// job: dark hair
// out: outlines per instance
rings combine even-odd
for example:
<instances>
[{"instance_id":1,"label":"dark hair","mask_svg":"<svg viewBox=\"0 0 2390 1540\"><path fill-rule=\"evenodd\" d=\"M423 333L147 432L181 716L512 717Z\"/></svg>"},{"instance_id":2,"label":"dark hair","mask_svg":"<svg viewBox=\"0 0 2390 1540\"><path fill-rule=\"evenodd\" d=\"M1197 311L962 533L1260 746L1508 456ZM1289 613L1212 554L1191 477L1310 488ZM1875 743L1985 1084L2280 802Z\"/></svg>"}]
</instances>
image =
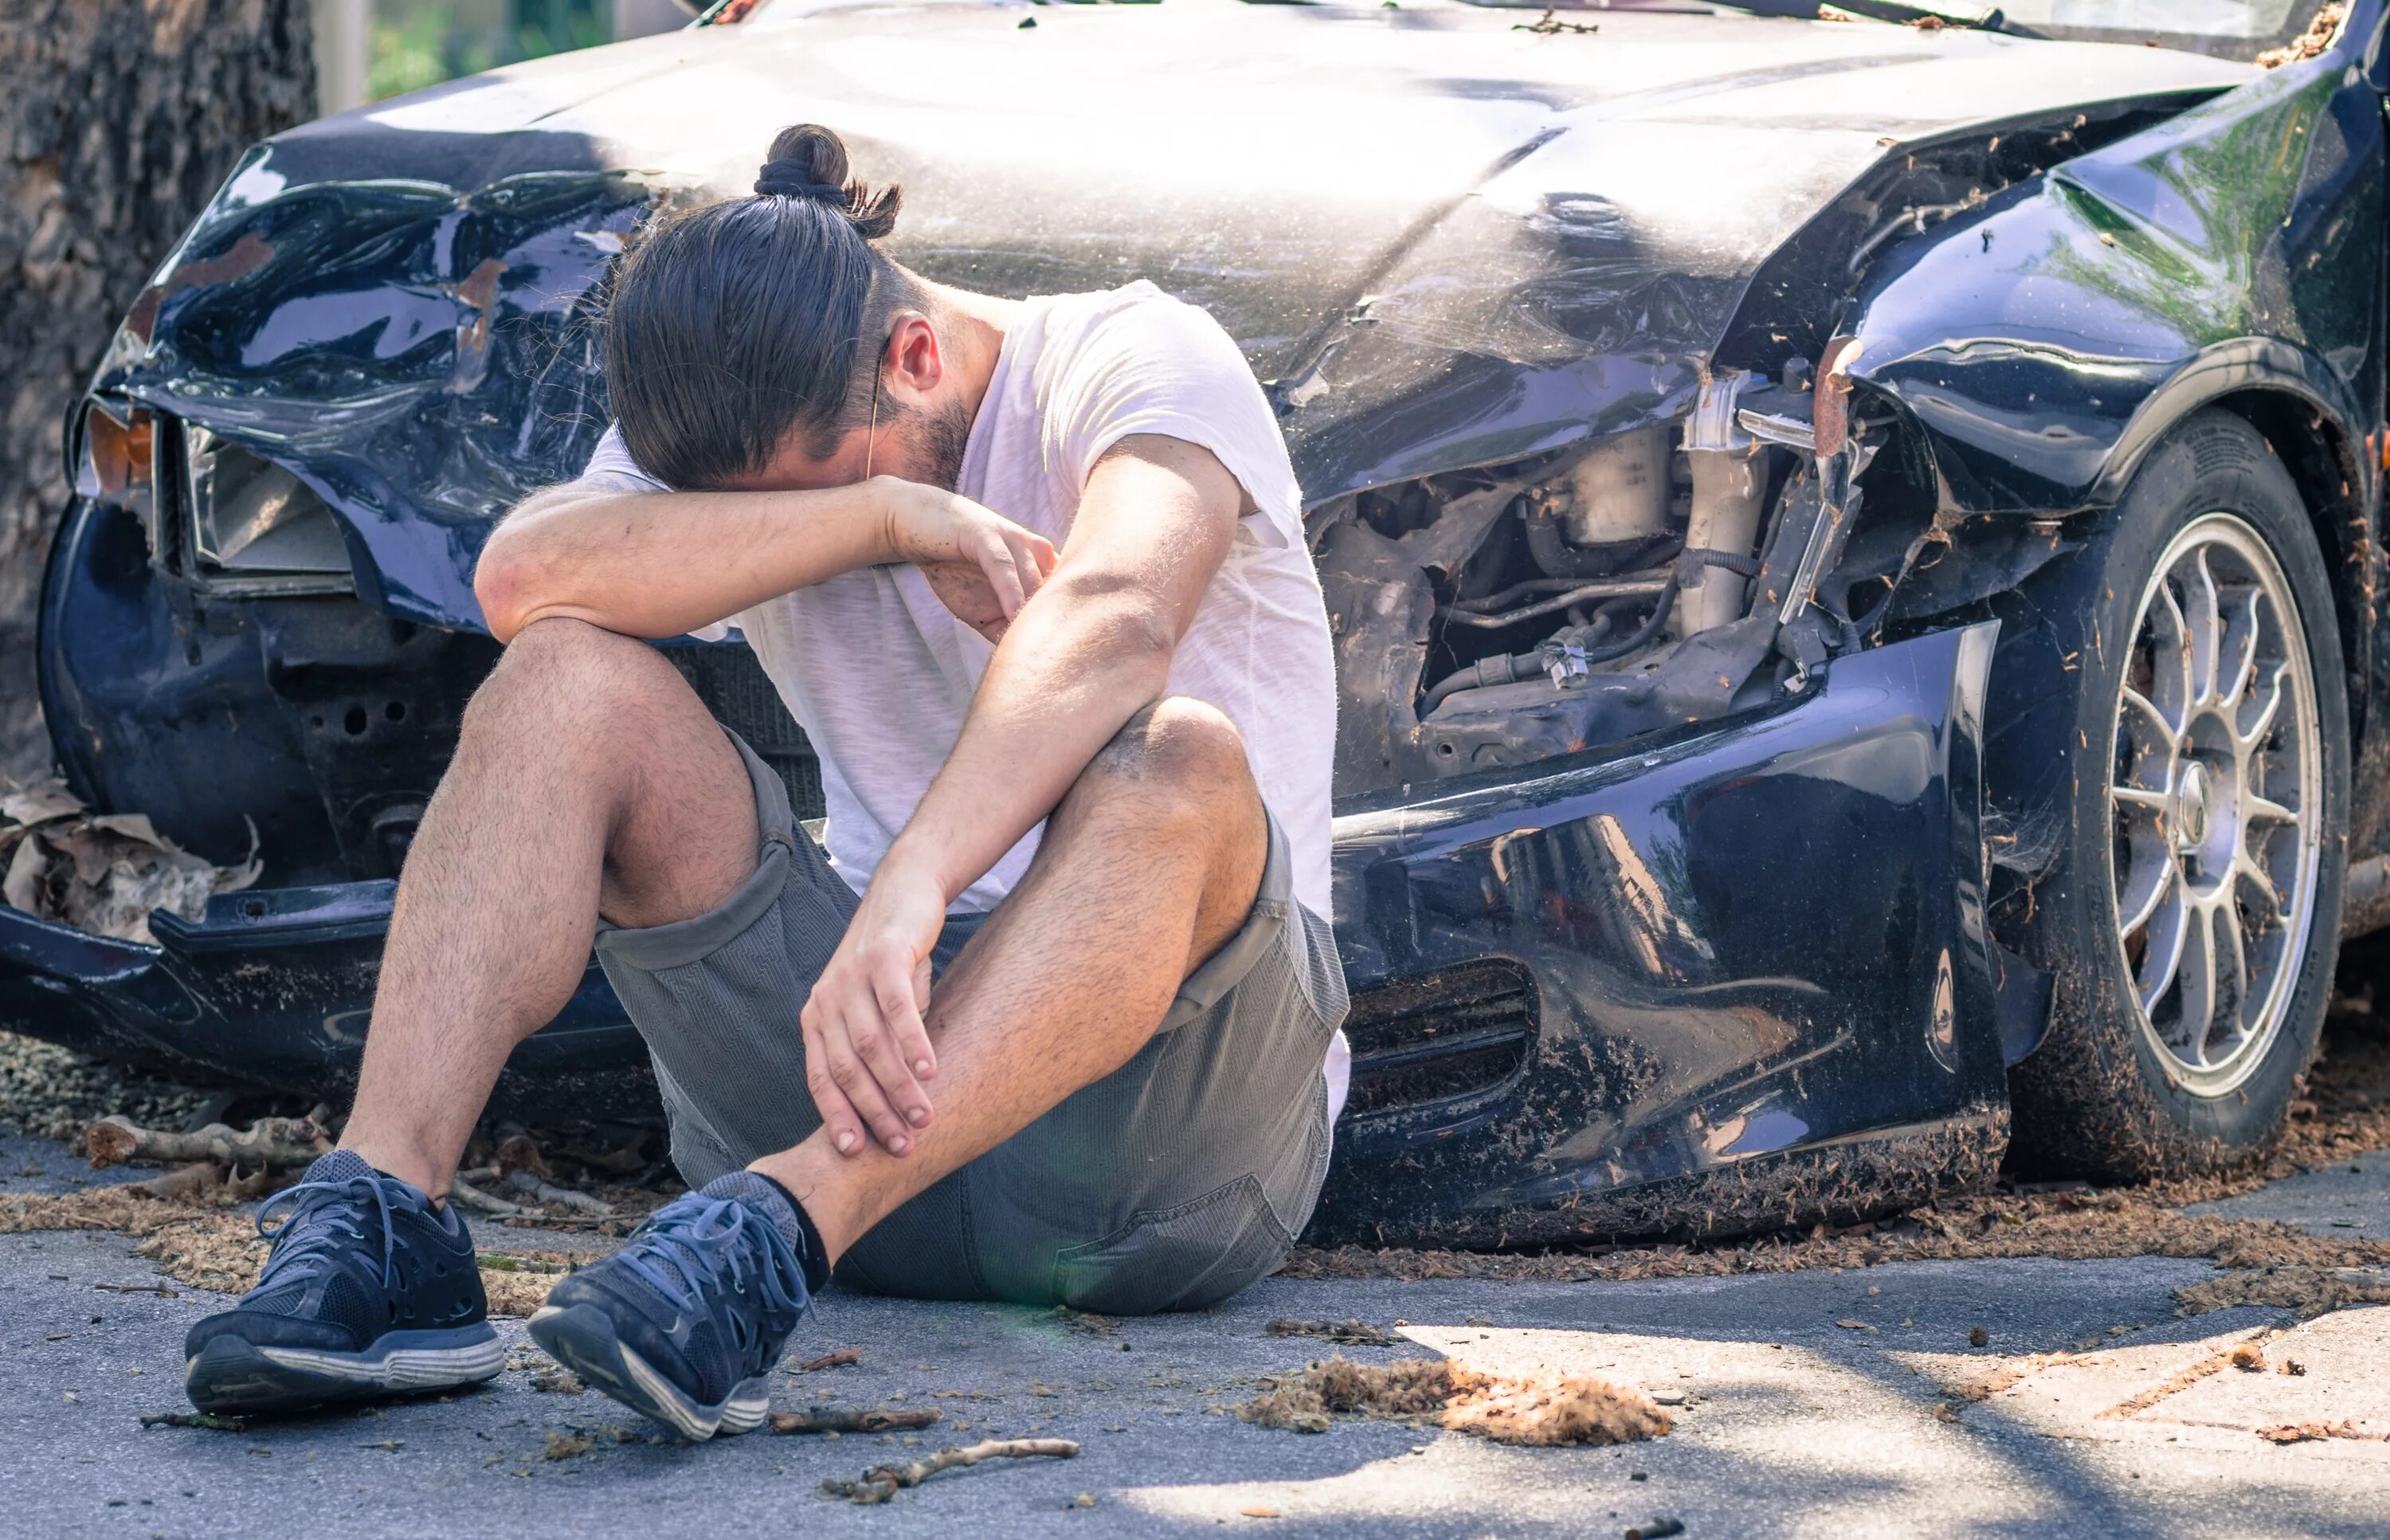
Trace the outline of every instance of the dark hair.
<instances>
[{"instance_id":1,"label":"dark hair","mask_svg":"<svg viewBox=\"0 0 2390 1540\"><path fill-rule=\"evenodd\" d=\"M664 217L646 229L618 271L604 318L604 369L610 403L627 447L645 470L676 488L702 489L763 468L792 428L805 435L806 453L825 458L847 430L865 425L875 372L872 365L896 307L916 296L909 277L870 243L893 230L901 190L849 179L846 147L828 127L801 123L776 135L752 195Z\"/></svg>"}]
</instances>

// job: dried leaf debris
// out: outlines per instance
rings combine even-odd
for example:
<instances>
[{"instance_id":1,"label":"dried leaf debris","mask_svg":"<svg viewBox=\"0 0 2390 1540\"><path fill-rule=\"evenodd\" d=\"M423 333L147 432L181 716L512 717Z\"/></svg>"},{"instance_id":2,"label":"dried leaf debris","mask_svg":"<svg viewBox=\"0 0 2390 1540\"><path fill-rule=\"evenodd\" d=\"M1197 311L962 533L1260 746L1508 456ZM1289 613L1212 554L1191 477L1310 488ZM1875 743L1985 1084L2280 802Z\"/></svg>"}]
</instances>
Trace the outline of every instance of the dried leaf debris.
<instances>
[{"instance_id":1,"label":"dried leaf debris","mask_svg":"<svg viewBox=\"0 0 2390 1540\"><path fill-rule=\"evenodd\" d=\"M223 866L186 851L158 831L145 814L94 815L54 779L24 788L0 782L0 896L11 906L85 931L144 943L153 942L148 917L161 907L193 921L201 918L211 894L247 888L263 873L254 847L243 863Z\"/></svg>"},{"instance_id":2,"label":"dried leaf debris","mask_svg":"<svg viewBox=\"0 0 2390 1540\"><path fill-rule=\"evenodd\" d=\"M1339 1355L1315 1364L1237 1408L1239 1418L1250 1423L1307 1432L1325 1431L1332 1415L1417 1419L1503 1443L1534 1445L1620 1444L1663 1436L1672 1429L1671 1419L1647 1394L1589 1376L1488 1373L1444 1359L1407 1359L1381 1366L1356 1364Z\"/></svg>"},{"instance_id":3,"label":"dried leaf debris","mask_svg":"<svg viewBox=\"0 0 2390 1540\"><path fill-rule=\"evenodd\" d=\"M2272 70L2287 64L2319 57L2330 47L2346 18L2347 6L2343 0L2328 0L2316 13L2304 33L2285 45L2258 54L2255 61L2259 68Z\"/></svg>"}]
</instances>

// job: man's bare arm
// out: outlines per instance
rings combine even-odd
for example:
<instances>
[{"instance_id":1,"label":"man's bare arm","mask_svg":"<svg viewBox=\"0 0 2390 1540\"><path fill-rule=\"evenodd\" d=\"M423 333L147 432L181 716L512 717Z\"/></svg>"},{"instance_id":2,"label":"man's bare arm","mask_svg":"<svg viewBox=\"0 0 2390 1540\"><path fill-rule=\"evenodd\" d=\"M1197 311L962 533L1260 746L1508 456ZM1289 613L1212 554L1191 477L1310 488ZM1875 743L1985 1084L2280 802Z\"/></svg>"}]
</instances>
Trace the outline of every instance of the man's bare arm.
<instances>
[{"instance_id":1,"label":"man's bare arm","mask_svg":"<svg viewBox=\"0 0 2390 1540\"><path fill-rule=\"evenodd\" d=\"M935 1074L934 1055L920 1016L927 998L927 959L949 904L1046 815L1131 715L1164 695L1176 648L1227 551L1247 502L1240 485L1209 451L1176 439L1148 435L1125 440L1092 472L1061 560L1035 600L1021 610L986 671L953 752L879 866L854 919L803 1012L814 1091L836 1145L853 1153L867 1125L883 1147L901 1155L932 1112L920 1082Z\"/></svg>"},{"instance_id":2,"label":"man's bare arm","mask_svg":"<svg viewBox=\"0 0 2390 1540\"><path fill-rule=\"evenodd\" d=\"M663 493L616 490L574 483L546 489L520 504L490 537L475 573L475 589L493 635L503 643L535 620L562 615L636 637L667 637L709 625L758 603L858 568L897 561L972 573L970 583L939 582L939 594L964 620L998 630L1035 589L1056 558L1047 542L958 494L884 475L855 484L812 491ZM955 593L977 588L982 614Z\"/></svg>"}]
</instances>

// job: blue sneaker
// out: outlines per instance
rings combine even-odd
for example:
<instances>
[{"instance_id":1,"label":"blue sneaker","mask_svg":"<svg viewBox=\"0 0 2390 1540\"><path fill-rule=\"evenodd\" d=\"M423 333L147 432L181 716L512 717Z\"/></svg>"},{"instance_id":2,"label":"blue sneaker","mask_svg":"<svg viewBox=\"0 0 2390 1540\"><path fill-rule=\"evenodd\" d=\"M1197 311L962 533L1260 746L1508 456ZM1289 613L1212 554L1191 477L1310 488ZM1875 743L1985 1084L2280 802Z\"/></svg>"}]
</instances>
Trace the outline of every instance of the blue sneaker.
<instances>
[{"instance_id":1,"label":"blue sneaker","mask_svg":"<svg viewBox=\"0 0 2390 1540\"><path fill-rule=\"evenodd\" d=\"M700 1191L687 1193L652 1213L617 1252L558 1283L528 1326L540 1346L589 1384L693 1440L752 1431L764 1421L769 1395L766 1376L810 1300L805 1279L791 1246L763 1214L744 1201Z\"/></svg>"},{"instance_id":2,"label":"blue sneaker","mask_svg":"<svg viewBox=\"0 0 2390 1540\"><path fill-rule=\"evenodd\" d=\"M503 1367L504 1348L488 1321L473 1242L454 1205L437 1211L422 1190L375 1170L353 1151L337 1150L312 1162L301 1182L271 1197L260 1210L257 1230L274 1244L257 1285L235 1308L197 1322L186 1338L186 1386L191 1404L203 1412L244 1415L291 1411L328 1403L443 1389L488 1380ZM288 1217L269 1230L268 1218L287 1205Z\"/></svg>"}]
</instances>

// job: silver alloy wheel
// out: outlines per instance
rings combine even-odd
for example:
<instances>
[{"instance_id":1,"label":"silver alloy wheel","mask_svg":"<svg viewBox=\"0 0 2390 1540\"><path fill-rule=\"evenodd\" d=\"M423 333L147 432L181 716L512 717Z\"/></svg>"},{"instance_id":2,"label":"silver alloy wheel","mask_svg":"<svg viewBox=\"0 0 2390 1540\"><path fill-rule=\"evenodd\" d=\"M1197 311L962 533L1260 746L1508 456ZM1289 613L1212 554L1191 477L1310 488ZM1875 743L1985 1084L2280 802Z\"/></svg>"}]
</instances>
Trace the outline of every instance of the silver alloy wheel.
<instances>
[{"instance_id":1,"label":"silver alloy wheel","mask_svg":"<svg viewBox=\"0 0 2390 1540\"><path fill-rule=\"evenodd\" d=\"M2214 1098L2233 1091L2264 1061L2288 1013L2308 944L2320 855L2322 751L2315 685L2297 607L2279 561L2252 526L2229 512L2198 517L2169 542L2139 599L2117 706L2108 798L2113 817L2112 868L2119 938L2140 1022L2171 1075L2192 1094Z\"/></svg>"}]
</instances>

